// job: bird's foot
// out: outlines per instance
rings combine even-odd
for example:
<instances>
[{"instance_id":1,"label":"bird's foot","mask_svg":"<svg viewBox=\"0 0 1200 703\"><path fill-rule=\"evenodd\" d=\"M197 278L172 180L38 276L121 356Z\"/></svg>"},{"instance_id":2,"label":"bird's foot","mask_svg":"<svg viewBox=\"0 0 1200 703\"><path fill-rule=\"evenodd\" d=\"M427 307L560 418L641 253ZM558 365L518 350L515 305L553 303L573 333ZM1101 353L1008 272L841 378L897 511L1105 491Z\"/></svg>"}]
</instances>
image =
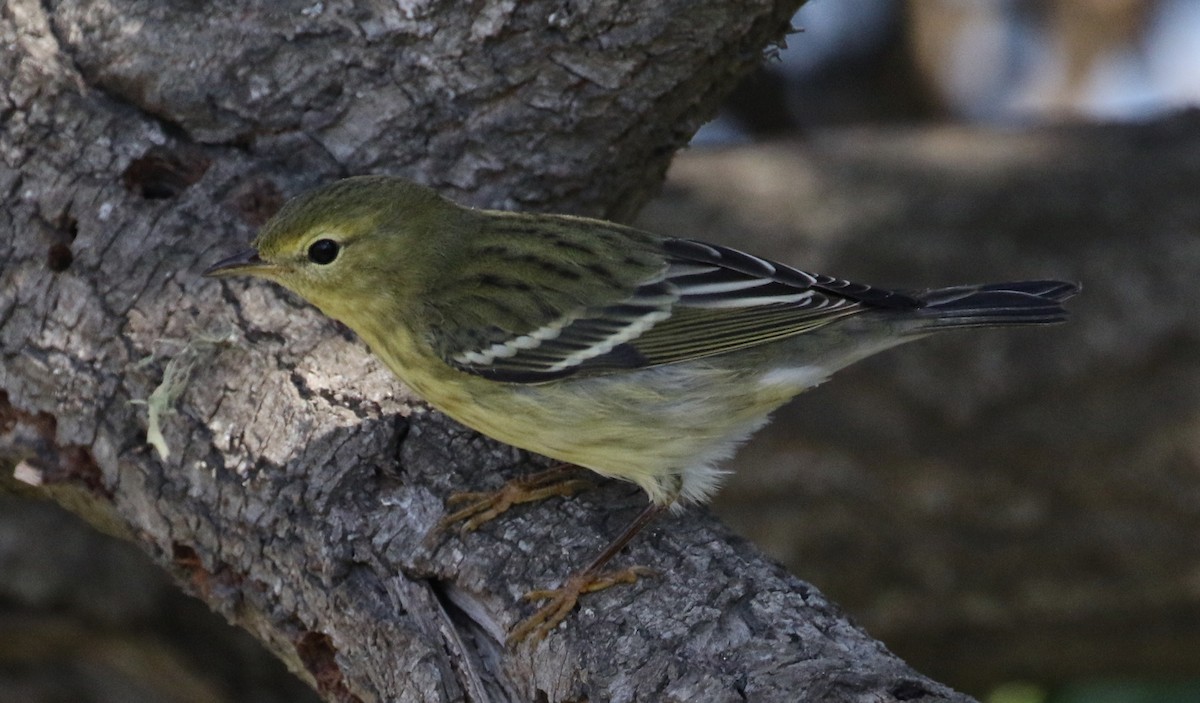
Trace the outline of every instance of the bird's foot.
<instances>
[{"instance_id":1,"label":"bird's foot","mask_svg":"<svg viewBox=\"0 0 1200 703\"><path fill-rule=\"evenodd\" d=\"M550 469L509 481L498 490L485 492L463 492L452 494L446 501L447 507L466 504L461 508L443 517L435 528L432 534L437 535L456 523L463 522L459 529L461 535L474 531L484 524L494 519L516 505L543 500L555 496L569 496L593 485L587 480L571 476L576 467L569 464L561 464Z\"/></svg>"},{"instance_id":2,"label":"bird's foot","mask_svg":"<svg viewBox=\"0 0 1200 703\"><path fill-rule=\"evenodd\" d=\"M529 638L534 645L541 641L560 623L564 620L575 607L581 595L606 589L614 585L635 583L639 577L654 575L654 571L646 567L634 566L616 572L602 573L597 570L586 569L570 576L559 588L531 590L522 597L527 601L549 601L532 615L517 624L509 634L506 641L509 646L514 646Z\"/></svg>"}]
</instances>

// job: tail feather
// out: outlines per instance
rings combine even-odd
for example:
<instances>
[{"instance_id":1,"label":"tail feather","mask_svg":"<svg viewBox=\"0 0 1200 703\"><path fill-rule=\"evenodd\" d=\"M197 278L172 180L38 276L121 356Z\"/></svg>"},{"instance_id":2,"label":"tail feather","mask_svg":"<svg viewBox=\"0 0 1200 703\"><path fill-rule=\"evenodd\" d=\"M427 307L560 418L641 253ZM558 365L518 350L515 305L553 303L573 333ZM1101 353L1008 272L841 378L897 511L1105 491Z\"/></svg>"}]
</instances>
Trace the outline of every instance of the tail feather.
<instances>
[{"instance_id":1,"label":"tail feather","mask_svg":"<svg viewBox=\"0 0 1200 703\"><path fill-rule=\"evenodd\" d=\"M1080 286L1074 283L1051 280L1036 280L978 285L956 286L925 291L914 296L921 302L921 307L914 312L918 319L923 320L922 329L937 329L1036 324L1052 324L1065 321L1068 315L1061 303L1079 292Z\"/></svg>"}]
</instances>

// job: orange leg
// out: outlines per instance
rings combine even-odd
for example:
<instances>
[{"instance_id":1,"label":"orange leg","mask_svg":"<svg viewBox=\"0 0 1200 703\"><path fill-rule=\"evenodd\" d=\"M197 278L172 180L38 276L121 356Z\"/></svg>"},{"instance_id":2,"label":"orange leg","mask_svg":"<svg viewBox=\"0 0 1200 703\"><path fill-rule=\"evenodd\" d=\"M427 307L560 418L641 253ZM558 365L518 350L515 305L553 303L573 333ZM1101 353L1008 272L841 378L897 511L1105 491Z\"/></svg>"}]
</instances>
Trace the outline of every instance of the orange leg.
<instances>
[{"instance_id":1,"label":"orange leg","mask_svg":"<svg viewBox=\"0 0 1200 703\"><path fill-rule=\"evenodd\" d=\"M616 572L602 573L602 569L619 552L650 522L667 506L652 503L585 568L569 577L561 586L555 589L539 589L528 592L523 598L528 601L550 601L532 615L516 625L507 637L507 644L513 646L532 636L534 645L539 642L570 614L583 594L599 591L621 583L634 583L640 576L653 575L653 571L645 567L631 567Z\"/></svg>"},{"instance_id":2,"label":"orange leg","mask_svg":"<svg viewBox=\"0 0 1200 703\"><path fill-rule=\"evenodd\" d=\"M466 505L441 519L432 534L439 534L453 524L463 522L459 533L464 534L472 532L482 525L494 519L516 505L543 500L555 496L569 496L592 485L588 480L571 477L577 467L570 464L560 464L544 471L511 480L494 492L462 492L451 495L447 500L447 506Z\"/></svg>"}]
</instances>

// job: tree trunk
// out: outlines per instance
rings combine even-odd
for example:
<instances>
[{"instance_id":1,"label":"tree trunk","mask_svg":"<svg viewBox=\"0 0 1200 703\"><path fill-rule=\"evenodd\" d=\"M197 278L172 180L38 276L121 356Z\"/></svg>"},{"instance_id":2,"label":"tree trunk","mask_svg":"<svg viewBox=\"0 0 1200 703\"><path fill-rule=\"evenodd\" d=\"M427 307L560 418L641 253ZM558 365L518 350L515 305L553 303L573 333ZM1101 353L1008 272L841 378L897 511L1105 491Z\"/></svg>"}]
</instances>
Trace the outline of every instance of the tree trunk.
<instances>
[{"instance_id":1,"label":"tree trunk","mask_svg":"<svg viewBox=\"0 0 1200 703\"><path fill-rule=\"evenodd\" d=\"M403 2L348 9L328 3L9 2L0 11L1 56L0 213L0 455L7 475L138 544L194 594L261 640L329 700L781 700L863 701L965 698L909 669L822 597L699 510L658 522L622 558L656 568L658 577L594 595L540 646L503 647L504 631L529 611L518 595L560 579L600 546L645 499L629 485L607 484L578 498L522 508L466 537L425 543L451 491L493 486L532 467L527 458L423 409L358 343L310 308L267 284L203 280L197 272L243 242L286 197L336 177L373 171L405 174L471 204L627 217L652 193L670 159L767 43L782 33L797 2L481 2Z\"/></svg>"}]
</instances>

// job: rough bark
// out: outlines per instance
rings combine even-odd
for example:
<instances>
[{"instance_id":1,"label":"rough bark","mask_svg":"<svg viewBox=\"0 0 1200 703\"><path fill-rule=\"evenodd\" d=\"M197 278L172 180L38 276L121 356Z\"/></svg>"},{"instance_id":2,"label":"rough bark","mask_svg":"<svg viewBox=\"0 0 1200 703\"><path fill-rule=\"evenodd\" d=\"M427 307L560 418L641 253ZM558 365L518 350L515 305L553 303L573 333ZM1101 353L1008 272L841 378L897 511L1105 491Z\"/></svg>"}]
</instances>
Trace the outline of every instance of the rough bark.
<instances>
[{"instance_id":1,"label":"rough bark","mask_svg":"<svg viewBox=\"0 0 1200 703\"><path fill-rule=\"evenodd\" d=\"M314 692L245 632L229 625L197 600L184 594L168 575L131 542L102 535L48 501L0 494L0 659L0 703L50 703L54 701L88 701L92 703L232 703L240 701L267 703L302 703L319 700Z\"/></svg>"},{"instance_id":2,"label":"rough bark","mask_svg":"<svg viewBox=\"0 0 1200 703\"><path fill-rule=\"evenodd\" d=\"M472 203L622 216L633 211L654 187L670 157L768 41L780 35L796 2L518 3L399 2L344 10L322 3L9 2L1 10L0 96L0 233L0 456L12 475L108 530L135 540L190 591L264 642L328 700L863 700L966 699L916 673L853 625L837 608L700 511L662 521L624 557L659 569L660 577L594 596L541 646L502 647L503 631L529 610L516 599L524 590L556 581L600 545L643 499L627 486L609 485L581 497L523 509L464 538L452 536L431 547L424 540L451 491L489 486L530 467L526 458L421 409L357 343L311 309L266 285L202 281L197 271L243 241L283 197L336 176L369 171L402 172Z\"/></svg>"}]
</instances>

